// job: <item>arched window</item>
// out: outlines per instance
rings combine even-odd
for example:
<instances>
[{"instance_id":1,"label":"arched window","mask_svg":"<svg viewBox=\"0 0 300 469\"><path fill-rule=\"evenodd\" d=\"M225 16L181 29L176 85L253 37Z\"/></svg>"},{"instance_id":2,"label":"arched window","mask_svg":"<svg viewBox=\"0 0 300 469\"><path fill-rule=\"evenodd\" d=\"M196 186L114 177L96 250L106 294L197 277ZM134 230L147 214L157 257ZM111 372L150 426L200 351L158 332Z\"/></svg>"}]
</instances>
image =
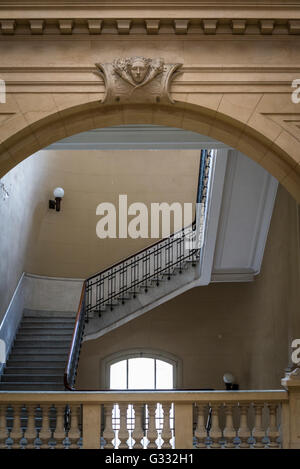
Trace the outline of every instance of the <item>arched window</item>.
<instances>
[{"instance_id":1,"label":"arched window","mask_svg":"<svg viewBox=\"0 0 300 469\"><path fill-rule=\"evenodd\" d=\"M144 390L173 389L178 387L179 369L179 361L174 357L169 354L154 352L148 350L144 351L132 351L122 352L109 357L105 360L106 376L106 388L117 390Z\"/></svg>"},{"instance_id":2,"label":"arched window","mask_svg":"<svg viewBox=\"0 0 300 469\"><path fill-rule=\"evenodd\" d=\"M160 359L145 357L137 357L135 358L130 358L116 362L110 366L110 389L130 389L134 390L139 389L174 389L174 376L173 365Z\"/></svg>"}]
</instances>

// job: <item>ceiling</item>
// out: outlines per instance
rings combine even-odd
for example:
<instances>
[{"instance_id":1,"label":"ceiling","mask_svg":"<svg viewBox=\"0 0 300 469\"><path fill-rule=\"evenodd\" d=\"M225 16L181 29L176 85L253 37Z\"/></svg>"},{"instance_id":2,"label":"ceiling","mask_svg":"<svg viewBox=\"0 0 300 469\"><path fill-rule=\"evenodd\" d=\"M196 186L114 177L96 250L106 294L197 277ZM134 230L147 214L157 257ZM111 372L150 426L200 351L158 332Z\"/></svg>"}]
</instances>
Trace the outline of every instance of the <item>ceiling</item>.
<instances>
[{"instance_id":1,"label":"ceiling","mask_svg":"<svg viewBox=\"0 0 300 469\"><path fill-rule=\"evenodd\" d=\"M143 150L155 149L157 150L170 149L191 149L228 148L228 146L209 137L194 132L176 128L152 125L125 125L106 128L96 129L80 133L66 138L52 144L46 149L63 150Z\"/></svg>"}]
</instances>

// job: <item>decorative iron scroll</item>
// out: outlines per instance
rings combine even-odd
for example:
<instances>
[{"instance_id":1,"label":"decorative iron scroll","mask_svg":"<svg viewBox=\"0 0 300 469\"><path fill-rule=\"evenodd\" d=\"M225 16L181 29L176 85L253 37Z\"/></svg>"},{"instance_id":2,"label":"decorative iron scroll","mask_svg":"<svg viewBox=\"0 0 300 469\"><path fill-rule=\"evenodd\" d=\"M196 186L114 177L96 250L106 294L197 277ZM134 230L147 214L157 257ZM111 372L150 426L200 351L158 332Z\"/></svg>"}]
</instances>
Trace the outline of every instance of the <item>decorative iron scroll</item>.
<instances>
[{"instance_id":1,"label":"decorative iron scroll","mask_svg":"<svg viewBox=\"0 0 300 469\"><path fill-rule=\"evenodd\" d=\"M179 73L178 69L183 65L179 63L173 64L165 64L162 58L154 59L136 56L136 57L117 58L111 63L100 63L96 64L99 73L103 79L105 84L106 92L102 102L106 104L127 103L174 103L170 95L170 84L173 78Z\"/></svg>"}]
</instances>

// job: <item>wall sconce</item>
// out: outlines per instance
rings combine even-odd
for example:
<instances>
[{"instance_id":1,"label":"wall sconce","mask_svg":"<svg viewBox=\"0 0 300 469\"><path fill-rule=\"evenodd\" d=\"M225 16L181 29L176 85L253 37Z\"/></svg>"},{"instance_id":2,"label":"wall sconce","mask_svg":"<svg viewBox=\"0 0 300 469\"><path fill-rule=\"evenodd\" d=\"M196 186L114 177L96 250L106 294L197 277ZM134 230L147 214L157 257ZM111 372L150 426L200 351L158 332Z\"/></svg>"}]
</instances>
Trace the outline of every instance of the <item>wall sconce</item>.
<instances>
[{"instance_id":1,"label":"wall sconce","mask_svg":"<svg viewBox=\"0 0 300 469\"><path fill-rule=\"evenodd\" d=\"M53 194L55 198L55 200L49 200L49 209L56 209L57 212L61 211L60 210L61 199L64 197L64 191L62 188L58 187L54 189Z\"/></svg>"},{"instance_id":2,"label":"wall sconce","mask_svg":"<svg viewBox=\"0 0 300 469\"><path fill-rule=\"evenodd\" d=\"M225 384L226 388L226 390L237 390L239 389L239 385L234 383L235 379L235 378L231 373L227 372L226 372L223 377L223 380Z\"/></svg>"}]
</instances>

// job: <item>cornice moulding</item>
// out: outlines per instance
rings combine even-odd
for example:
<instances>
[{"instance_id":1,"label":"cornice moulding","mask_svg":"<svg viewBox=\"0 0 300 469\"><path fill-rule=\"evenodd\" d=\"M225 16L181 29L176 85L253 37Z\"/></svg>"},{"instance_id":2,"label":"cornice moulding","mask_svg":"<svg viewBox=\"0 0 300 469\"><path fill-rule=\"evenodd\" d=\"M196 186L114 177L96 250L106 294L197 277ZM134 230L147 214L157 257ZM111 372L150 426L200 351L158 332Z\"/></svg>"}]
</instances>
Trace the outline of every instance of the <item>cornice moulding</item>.
<instances>
[{"instance_id":1,"label":"cornice moulding","mask_svg":"<svg viewBox=\"0 0 300 469\"><path fill-rule=\"evenodd\" d=\"M7 1L1 1L0 10L0 19L28 20L39 19L57 20L61 19L112 20L123 20L146 19L157 20L161 19L180 20L188 20L196 18L202 19L223 20L296 20L300 18L300 2L268 1L259 1L254 0L242 1L229 1L225 0L213 1L190 0L185 2L172 0L158 1L131 1L123 0L116 2L112 0L108 1L89 0L84 2L60 0L52 1L34 1Z\"/></svg>"},{"instance_id":2,"label":"cornice moulding","mask_svg":"<svg viewBox=\"0 0 300 469\"><path fill-rule=\"evenodd\" d=\"M185 73L220 72L234 72L238 73L242 72L249 73L258 73L256 72L265 73L300 73L300 66L285 66L277 65L279 66L261 65L244 65L234 64L225 66L217 64L203 64L195 65L191 64L191 65L182 65L181 71ZM67 72L72 73L76 72L83 73L90 73L96 71L95 66L63 66L59 67L51 66L47 67L39 66L14 66L10 67L4 66L0 66L0 73L44 73L54 72L63 73Z\"/></svg>"},{"instance_id":3,"label":"cornice moulding","mask_svg":"<svg viewBox=\"0 0 300 469\"><path fill-rule=\"evenodd\" d=\"M0 30L3 35L7 34L25 38L33 33L40 35L46 35L52 39L61 35L70 35L82 38L87 35L94 34L101 36L117 37L123 34L130 36L138 37L156 34L161 37L181 35L197 38L202 36L217 35L246 37L284 36L300 34L300 8L298 13L292 13L286 17L281 16L278 20L273 16L272 18L255 16L251 17L243 15L243 18L231 14L228 18L223 15L200 15L193 12L186 12L178 16L171 15L167 17L163 15L143 15L139 18L131 14L123 16L119 13L116 18L112 16L107 17L103 14L89 12L88 16L80 16L74 12L67 16L56 10L54 15L39 15L31 12L28 16L19 17L13 12L6 16L0 8Z\"/></svg>"}]
</instances>

